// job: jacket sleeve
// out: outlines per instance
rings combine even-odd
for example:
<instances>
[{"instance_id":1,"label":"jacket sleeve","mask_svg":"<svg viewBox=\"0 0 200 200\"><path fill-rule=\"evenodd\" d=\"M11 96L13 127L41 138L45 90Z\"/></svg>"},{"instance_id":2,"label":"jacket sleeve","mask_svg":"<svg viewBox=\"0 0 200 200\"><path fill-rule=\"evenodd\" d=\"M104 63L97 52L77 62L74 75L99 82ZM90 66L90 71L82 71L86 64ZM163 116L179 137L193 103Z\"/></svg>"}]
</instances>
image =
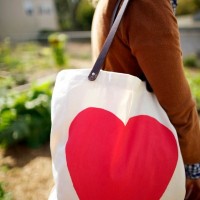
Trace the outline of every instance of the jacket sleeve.
<instances>
[{"instance_id":1,"label":"jacket sleeve","mask_svg":"<svg viewBox=\"0 0 200 200\"><path fill-rule=\"evenodd\" d=\"M195 103L192 98L190 89L187 81L185 77L182 62L182 58L179 39L179 33L176 19L175 17L169 0L136 0L131 1L123 20L124 25L120 27L121 34L123 39L131 49L132 54L136 57L137 61L151 86L161 105L167 113L171 122L175 127L177 131L180 145L184 161L187 164L196 163L200 163L200 125Z\"/></svg>"}]
</instances>

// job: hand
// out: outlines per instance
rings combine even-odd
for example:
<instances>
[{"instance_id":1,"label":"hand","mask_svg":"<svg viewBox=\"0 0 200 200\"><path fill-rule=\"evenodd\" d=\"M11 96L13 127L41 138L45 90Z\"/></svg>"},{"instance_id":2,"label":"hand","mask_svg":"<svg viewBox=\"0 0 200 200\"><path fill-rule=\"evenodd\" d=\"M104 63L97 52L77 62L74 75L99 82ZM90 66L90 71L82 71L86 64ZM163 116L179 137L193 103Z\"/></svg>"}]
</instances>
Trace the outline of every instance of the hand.
<instances>
[{"instance_id":1,"label":"hand","mask_svg":"<svg viewBox=\"0 0 200 200\"><path fill-rule=\"evenodd\" d=\"M198 179L186 179L186 195L185 200L200 200L200 178Z\"/></svg>"}]
</instances>

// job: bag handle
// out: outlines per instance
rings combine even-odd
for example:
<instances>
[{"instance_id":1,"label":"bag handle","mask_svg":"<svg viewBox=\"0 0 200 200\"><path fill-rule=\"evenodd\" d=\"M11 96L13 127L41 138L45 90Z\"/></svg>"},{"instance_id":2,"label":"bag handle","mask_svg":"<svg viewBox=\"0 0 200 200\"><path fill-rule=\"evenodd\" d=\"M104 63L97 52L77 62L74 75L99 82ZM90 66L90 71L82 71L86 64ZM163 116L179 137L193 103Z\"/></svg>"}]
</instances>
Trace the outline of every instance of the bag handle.
<instances>
[{"instance_id":1,"label":"bag handle","mask_svg":"<svg viewBox=\"0 0 200 200\"><path fill-rule=\"evenodd\" d=\"M117 0L117 2L114 9L111 20L110 27L111 29L112 27L112 26L115 20L119 10L120 4L122 1L123 0Z\"/></svg>"},{"instance_id":2,"label":"bag handle","mask_svg":"<svg viewBox=\"0 0 200 200\"><path fill-rule=\"evenodd\" d=\"M89 80L92 81L96 80L97 77L99 73L103 66L103 64L105 60L107 54L113 40L119 25L125 10L128 4L129 0L124 0L120 9L117 15L117 17L116 14L119 6L121 1L122 0L118 0L117 4L116 5L112 19L112 21L114 21L107 37L105 41L102 49L91 71L88 77ZM115 20L115 16L116 16L116 18Z\"/></svg>"}]
</instances>

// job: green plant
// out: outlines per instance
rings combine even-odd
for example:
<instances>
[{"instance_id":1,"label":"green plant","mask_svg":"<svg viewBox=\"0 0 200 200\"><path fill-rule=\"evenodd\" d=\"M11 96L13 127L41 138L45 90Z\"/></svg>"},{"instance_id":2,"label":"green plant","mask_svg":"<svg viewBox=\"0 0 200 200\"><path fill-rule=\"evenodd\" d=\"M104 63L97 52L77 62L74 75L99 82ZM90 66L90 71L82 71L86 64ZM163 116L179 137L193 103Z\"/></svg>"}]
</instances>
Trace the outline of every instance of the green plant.
<instances>
[{"instance_id":1,"label":"green plant","mask_svg":"<svg viewBox=\"0 0 200 200\"><path fill-rule=\"evenodd\" d=\"M35 86L29 91L22 94L9 97L4 97L4 100L2 106L0 105L1 110L0 111L0 144L4 146L9 146L15 144L19 142L25 142L28 146L33 147L37 147L43 144L49 140L50 128L51 124L50 119L50 110L51 88L51 83L46 83L39 86Z\"/></svg>"},{"instance_id":2,"label":"green plant","mask_svg":"<svg viewBox=\"0 0 200 200\"><path fill-rule=\"evenodd\" d=\"M80 26L82 30L90 30L91 28L92 21L94 12L94 8L91 3L87 0L81 0L78 6L76 14L76 19L79 24L79 26Z\"/></svg>"},{"instance_id":3,"label":"green plant","mask_svg":"<svg viewBox=\"0 0 200 200\"><path fill-rule=\"evenodd\" d=\"M58 15L58 20L61 30L72 30L76 29L76 25L77 25L75 18L76 9L78 5L80 0L55 0L55 5Z\"/></svg>"},{"instance_id":4,"label":"green plant","mask_svg":"<svg viewBox=\"0 0 200 200\"><path fill-rule=\"evenodd\" d=\"M1 63L4 58L5 57L10 55L11 49L11 43L9 38L5 38L1 44L0 49L0 61Z\"/></svg>"},{"instance_id":5,"label":"green plant","mask_svg":"<svg viewBox=\"0 0 200 200\"><path fill-rule=\"evenodd\" d=\"M179 0L178 3L177 11L177 15L193 14L194 13L199 10L200 10L200 5L199 0Z\"/></svg>"},{"instance_id":6,"label":"green plant","mask_svg":"<svg viewBox=\"0 0 200 200\"><path fill-rule=\"evenodd\" d=\"M4 187L4 183L0 182L0 200L11 200L12 199L11 194L5 191Z\"/></svg>"},{"instance_id":7,"label":"green plant","mask_svg":"<svg viewBox=\"0 0 200 200\"><path fill-rule=\"evenodd\" d=\"M192 55L191 56L185 57L183 61L184 62L184 66L189 67L197 67L195 68L200 67L200 63L197 57L198 56Z\"/></svg>"},{"instance_id":8,"label":"green plant","mask_svg":"<svg viewBox=\"0 0 200 200\"><path fill-rule=\"evenodd\" d=\"M192 94L196 102L198 111L200 112L200 86L199 88L200 84L200 76L198 75L195 76L190 73L187 71L186 72L186 76L190 86Z\"/></svg>"},{"instance_id":9,"label":"green plant","mask_svg":"<svg viewBox=\"0 0 200 200\"><path fill-rule=\"evenodd\" d=\"M199 89L200 83L200 77L195 77L197 78L192 79L190 83L191 88L192 92L193 95L196 101L197 105L198 111L200 111L200 87Z\"/></svg>"},{"instance_id":10,"label":"green plant","mask_svg":"<svg viewBox=\"0 0 200 200\"><path fill-rule=\"evenodd\" d=\"M66 64L66 60L65 51L64 52L65 48L65 45L67 38L65 34L55 33L53 34L51 34L48 38L48 40L52 48L53 54L53 56L57 65L60 66L62 66Z\"/></svg>"},{"instance_id":11,"label":"green plant","mask_svg":"<svg viewBox=\"0 0 200 200\"><path fill-rule=\"evenodd\" d=\"M9 38L5 38L1 44L0 45L0 69L2 69L6 70L10 68L14 69L18 67L21 63L19 59L12 55L12 53L11 42Z\"/></svg>"},{"instance_id":12,"label":"green plant","mask_svg":"<svg viewBox=\"0 0 200 200\"><path fill-rule=\"evenodd\" d=\"M26 83L36 79L36 78L40 77L40 72L44 72L47 68L49 72L52 68L53 70L57 69L53 60L50 47L42 46L35 42L27 42L23 43L11 44L10 39L6 39L0 43L0 97L5 93L7 89L11 89L17 86L26 84Z\"/></svg>"}]
</instances>

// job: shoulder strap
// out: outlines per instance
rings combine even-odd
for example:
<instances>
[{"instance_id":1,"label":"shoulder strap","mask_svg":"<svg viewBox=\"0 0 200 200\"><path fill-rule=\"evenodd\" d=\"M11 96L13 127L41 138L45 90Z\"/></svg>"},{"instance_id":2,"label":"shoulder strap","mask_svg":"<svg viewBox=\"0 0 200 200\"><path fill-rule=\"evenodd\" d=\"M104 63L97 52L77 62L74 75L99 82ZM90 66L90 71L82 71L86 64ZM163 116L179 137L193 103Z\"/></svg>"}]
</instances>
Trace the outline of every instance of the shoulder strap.
<instances>
[{"instance_id":1,"label":"shoulder strap","mask_svg":"<svg viewBox=\"0 0 200 200\"><path fill-rule=\"evenodd\" d=\"M115 20L118 13L120 6L120 2L121 4L122 0L117 0L117 2L114 9L111 20L110 26L112 27L113 24Z\"/></svg>"},{"instance_id":2,"label":"shoulder strap","mask_svg":"<svg viewBox=\"0 0 200 200\"><path fill-rule=\"evenodd\" d=\"M97 77L99 73L103 66L103 64L104 62L109 49L115 35L121 20L125 10L129 1L130 0L124 0L120 9L117 15L115 21L114 19L121 1L122 0L118 0L117 4L115 8L112 20L114 20L114 22L105 41L102 49L91 71L88 77L88 78L90 81L94 81Z\"/></svg>"}]
</instances>

